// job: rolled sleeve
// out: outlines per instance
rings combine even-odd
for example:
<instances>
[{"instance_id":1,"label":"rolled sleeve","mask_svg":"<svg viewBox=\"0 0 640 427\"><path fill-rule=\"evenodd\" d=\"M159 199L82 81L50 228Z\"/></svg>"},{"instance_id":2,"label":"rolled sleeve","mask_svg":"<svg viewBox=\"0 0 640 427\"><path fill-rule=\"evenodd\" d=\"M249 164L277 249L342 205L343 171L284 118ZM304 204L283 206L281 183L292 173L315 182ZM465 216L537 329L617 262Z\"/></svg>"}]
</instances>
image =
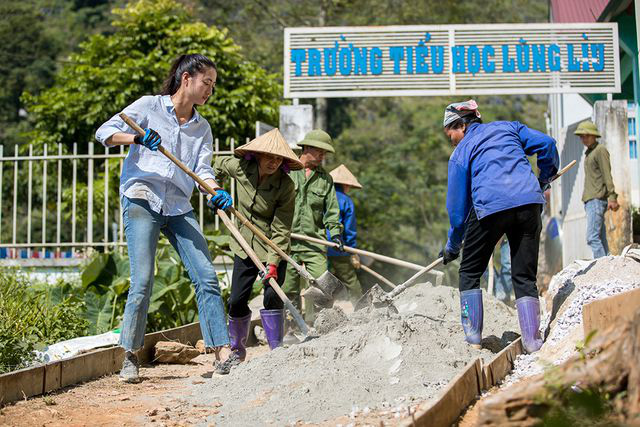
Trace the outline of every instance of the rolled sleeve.
<instances>
[{"instance_id":1,"label":"rolled sleeve","mask_svg":"<svg viewBox=\"0 0 640 427\"><path fill-rule=\"evenodd\" d=\"M98 128L95 134L95 139L106 147L109 147L108 141L114 134L119 132L131 134L137 133L125 123L117 113ZM144 96L125 108L122 112L131 118L143 128L148 127L148 111L154 99L152 96Z\"/></svg>"},{"instance_id":2,"label":"rolled sleeve","mask_svg":"<svg viewBox=\"0 0 640 427\"><path fill-rule=\"evenodd\" d=\"M195 170L196 175L204 180L209 179L215 179L215 175L214 170L211 165L213 154L213 140L210 128L204 135L202 144L198 154L198 157Z\"/></svg>"}]
</instances>

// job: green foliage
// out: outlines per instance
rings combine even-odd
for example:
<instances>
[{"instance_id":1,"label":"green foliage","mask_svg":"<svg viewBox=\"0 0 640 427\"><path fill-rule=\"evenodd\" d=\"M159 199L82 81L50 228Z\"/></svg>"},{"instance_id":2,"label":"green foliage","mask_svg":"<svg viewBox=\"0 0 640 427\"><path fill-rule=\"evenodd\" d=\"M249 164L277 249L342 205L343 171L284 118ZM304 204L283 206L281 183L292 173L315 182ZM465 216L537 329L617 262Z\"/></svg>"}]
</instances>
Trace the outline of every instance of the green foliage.
<instances>
[{"instance_id":1,"label":"green foliage","mask_svg":"<svg viewBox=\"0 0 640 427\"><path fill-rule=\"evenodd\" d=\"M87 308L86 315L91 325L90 333L97 334L111 330L119 325L122 319L130 285L129 256L112 253L107 254L96 254L85 267L82 274L82 294ZM173 328L193 322L198 319L194 287L178 254L165 239L161 239L155 259L156 265L153 288L148 312L147 327L148 332ZM211 256L228 255L228 236L216 234L207 237ZM224 273L218 273L218 277L222 279Z\"/></svg>"},{"instance_id":2,"label":"green foliage","mask_svg":"<svg viewBox=\"0 0 640 427\"><path fill-rule=\"evenodd\" d=\"M94 35L81 45L80 52L72 55L70 60L57 75L54 86L38 96L24 95L35 130L31 138L36 142L84 142L92 139L97 126L141 96L158 92L173 59L183 53L202 53L213 59L218 65L218 83L215 94L210 103L199 108L200 113L210 122L215 136L224 139L228 137L245 137L251 134L256 120L275 122L281 90L274 77L253 63L246 61L226 31L195 21L181 4L171 0L141 0L113 12L117 16L112 23L116 33L109 35Z\"/></svg>"},{"instance_id":3,"label":"green foliage","mask_svg":"<svg viewBox=\"0 0 640 427\"><path fill-rule=\"evenodd\" d=\"M30 288L24 279L13 272L0 272L0 374L27 366L34 358L34 350L42 348L46 345L87 334L89 323L83 318L84 304L73 295L74 291L72 286L63 284L52 288L36 287Z\"/></svg>"}]
</instances>

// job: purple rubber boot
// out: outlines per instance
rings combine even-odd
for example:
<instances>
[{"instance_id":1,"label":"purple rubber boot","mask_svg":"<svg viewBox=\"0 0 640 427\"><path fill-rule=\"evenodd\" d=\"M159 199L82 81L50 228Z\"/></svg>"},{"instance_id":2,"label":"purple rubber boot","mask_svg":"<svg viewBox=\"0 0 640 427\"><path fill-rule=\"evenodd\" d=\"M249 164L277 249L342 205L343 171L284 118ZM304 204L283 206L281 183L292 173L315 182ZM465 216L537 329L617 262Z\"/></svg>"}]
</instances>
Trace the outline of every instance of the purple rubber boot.
<instances>
[{"instance_id":1,"label":"purple rubber boot","mask_svg":"<svg viewBox=\"0 0 640 427\"><path fill-rule=\"evenodd\" d=\"M284 330L284 310L282 309L269 310L265 309L261 309L260 312L262 323L270 349L272 350L282 345Z\"/></svg>"},{"instance_id":2,"label":"purple rubber boot","mask_svg":"<svg viewBox=\"0 0 640 427\"><path fill-rule=\"evenodd\" d=\"M522 337L522 343L526 353L532 353L539 350L543 343L539 329L540 325L540 315L539 302L538 298L527 296L516 299L516 304Z\"/></svg>"},{"instance_id":3,"label":"purple rubber boot","mask_svg":"<svg viewBox=\"0 0 640 427\"><path fill-rule=\"evenodd\" d=\"M251 312L247 315L240 318L236 318L229 316L229 334L231 346L231 350L238 355L240 361L244 361L246 354L246 343L248 336L251 319Z\"/></svg>"},{"instance_id":4,"label":"purple rubber boot","mask_svg":"<svg viewBox=\"0 0 640 427\"><path fill-rule=\"evenodd\" d=\"M461 311L461 321L467 341L473 348L481 348L483 321L483 312L482 289L473 289L472 290L462 291L460 293Z\"/></svg>"}]
</instances>

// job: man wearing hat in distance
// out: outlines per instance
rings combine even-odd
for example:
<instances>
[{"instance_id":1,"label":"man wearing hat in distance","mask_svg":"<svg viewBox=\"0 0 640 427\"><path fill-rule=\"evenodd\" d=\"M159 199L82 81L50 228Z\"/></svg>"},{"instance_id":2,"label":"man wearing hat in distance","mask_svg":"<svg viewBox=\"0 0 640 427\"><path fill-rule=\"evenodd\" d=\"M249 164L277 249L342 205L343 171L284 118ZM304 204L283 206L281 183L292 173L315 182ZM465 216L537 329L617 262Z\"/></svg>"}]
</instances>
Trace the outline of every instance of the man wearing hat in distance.
<instances>
[{"instance_id":1,"label":"man wearing hat in distance","mask_svg":"<svg viewBox=\"0 0 640 427\"><path fill-rule=\"evenodd\" d=\"M579 136L583 144L587 147L584 164L585 178L582 200L584 204L587 217L587 243L591 247L594 259L605 256L609 253L606 235L606 229L604 221L604 215L607 209L617 211L619 207L611 173L610 156L604 145L598 143L597 140L601 135L593 122L588 120L580 123L574 133Z\"/></svg>"},{"instance_id":2,"label":"man wearing hat in distance","mask_svg":"<svg viewBox=\"0 0 640 427\"><path fill-rule=\"evenodd\" d=\"M322 162L327 152L334 153L331 136L322 130L311 130L298 144L303 150L299 158L303 165L304 169L291 172L290 176L294 182L296 191L295 212L292 228L293 232L320 239L325 239L325 230L329 232L330 240L338 244L342 251L344 245L341 237L342 227L340 220L339 207L331 176L323 169ZM325 246L301 240L292 241L291 256L297 262L304 265L308 272L314 277L320 277L327 269L327 258ZM287 273L283 289L292 301L300 301L300 292L310 285L300 277L292 266L288 266ZM306 321L313 321L315 316L313 303L307 299L304 308Z\"/></svg>"},{"instance_id":3,"label":"man wearing hat in distance","mask_svg":"<svg viewBox=\"0 0 640 427\"><path fill-rule=\"evenodd\" d=\"M354 204L351 198L347 194L352 188L361 189L362 185L358 182L356 178L343 163L329 173L333 179L340 210L340 220L343 227L342 239L345 245L349 247L356 247L356 217ZM331 272L341 281L346 285L351 300L356 300L362 296L362 289L357 277L356 270L360 269L360 260L358 255L340 251L331 246L328 250L329 267ZM328 231L327 238L330 238Z\"/></svg>"},{"instance_id":4,"label":"man wearing hat in distance","mask_svg":"<svg viewBox=\"0 0 640 427\"><path fill-rule=\"evenodd\" d=\"M516 303L524 350L530 353L538 350L541 346L539 302L536 279L541 223L541 210L544 203L543 190L557 172L559 161L554 139L517 122L499 121L483 124L475 100L447 105L444 115L444 132L455 148L448 163L448 179L447 208L451 225L446 245L441 254L446 264L457 258L464 239L464 246L459 272L459 283L461 306L461 321L467 342L477 348L481 347L483 319L482 292L480 288L480 280L498 240L505 234L509 240L512 269L512 280L516 296ZM527 157L536 154L539 177L535 176Z\"/></svg>"},{"instance_id":5,"label":"man wearing hat in distance","mask_svg":"<svg viewBox=\"0 0 640 427\"><path fill-rule=\"evenodd\" d=\"M214 171L218 183L230 177L236 179L237 197L236 197L237 209L241 213L286 253L290 251L290 236L295 206L295 186L289 175L290 170L302 169L303 165L288 145L277 128L235 149L234 156L222 156L215 158ZM248 304L254 282L260 273L258 269L236 241L232 239L230 245L234 258L231 292L229 300L229 333L233 354L226 363L237 364L246 358L245 346L249 331L251 319L251 312ZM262 279L265 287L263 300L264 308L260 312L269 347L273 349L281 345L283 336L284 320L283 303L272 287L268 285L269 278L273 278L282 286L286 272L286 263L275 251L254 235L250 229L241 224L238 230L267 267L268 273Z\"/></svg>"}]
</instances>

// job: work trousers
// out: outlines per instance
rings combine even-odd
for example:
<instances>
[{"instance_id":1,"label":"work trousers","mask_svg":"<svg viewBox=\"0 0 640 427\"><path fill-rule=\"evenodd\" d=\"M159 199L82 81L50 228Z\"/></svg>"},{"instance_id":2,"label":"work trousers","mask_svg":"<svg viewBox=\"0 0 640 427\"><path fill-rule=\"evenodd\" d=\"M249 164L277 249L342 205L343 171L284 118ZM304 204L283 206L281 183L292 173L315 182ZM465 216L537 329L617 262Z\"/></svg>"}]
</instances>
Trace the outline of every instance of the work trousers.
<instances>
[{"instance_id":1,"label":"work trousers","mask_svg":"<svg viewBox=\"0 0 640 427\"><path fill-rule=\"evenodd\" d=\"M328 256L329 264L329 271L337 277L347 287L350 299L355 300L359 299L362 295L362 289L357 276L356 271L351 262L351 256Z\"/></svg>"},{"instance_id":2,"label":"work trousers","mask_svg":"<svg viewBox=\"0 0 640 427\"><path fill-rule=\"evenodd\" d=\"M509 242L511 261L511 273L516 299L526 296L538 297L536 282L538 255L541 227L541 204L530 204L495 213L479 220L474 209L470 213L466 230L459 274L459 290L464 291L479 288L481 276L486 269L490 258L496 245L502 236L506 234Z\"/></svg>"},{"instance_id":3,"label":"work trousers","mask_svg":"<svg viewBox=\"0 0 640 427\"><path fill-rule=\"evenodd\" d=\"M236 318L240 318L250 314L249 302L254 284L259 275L259 270L249 257L243 259L235 255L233 270L231 292L229 300L229 316ZM264 308L270 310L283 308L283 302L272 287L269 285L265 285L264 290L263 304ZM286 261L281 261L277 266L278 276L277 282L281 287L286 275Z\"/></svg>"},{"instance_id":4,"label":"work trousers","mask_svg":"<svg viewBox=\"0 0 640 427\"><path fill-rule=\"evenodd\" d=\"M142 199L131 199L122 196L123 219L130 261L130 285L121 328L120 345L127 351L135 351L143 346L148 312L154 279L155 256L160 232L164 234L178 253L194 285L201 331L206 347L217 347L229 344L229 337L226 324L223 301L219 287L217 275L212 263L207 243L193 211L178 216L166 216L151 210L147 201Z\"/></svg>"},{"instance_id":5,"label":"work trousers","mask_svg":"<svg viewBox=\"0 0 640 427\"><path fill-rule=\"evenodd\" d=\"M327 269L327 257L325 253L308 251L303 252L292 252L290 255L297 263L303 265L312 277L317 278L321 276ZM299 307L301 301L300 292L310 286L307 281L301 278L293 266L289 265L287 268L287 273L283 289L291 301ZM315 307L310 301L306 300L304 306L304 316L306 321L311 322L315 319Z\"/></svg>"},{"instance_id":6,"label":"work trousers","mask_svg":"<svg viewBox=\"0 0 640 427\"><path fill-rule=\"evenodd\" d=\"M607 200L595 199L585 202L585 208L587 219L587 242L591 249L592 250L594 259L606 256L609 252L606 234L605 215L608 205Z\"/></svg>"}]
</instances>

